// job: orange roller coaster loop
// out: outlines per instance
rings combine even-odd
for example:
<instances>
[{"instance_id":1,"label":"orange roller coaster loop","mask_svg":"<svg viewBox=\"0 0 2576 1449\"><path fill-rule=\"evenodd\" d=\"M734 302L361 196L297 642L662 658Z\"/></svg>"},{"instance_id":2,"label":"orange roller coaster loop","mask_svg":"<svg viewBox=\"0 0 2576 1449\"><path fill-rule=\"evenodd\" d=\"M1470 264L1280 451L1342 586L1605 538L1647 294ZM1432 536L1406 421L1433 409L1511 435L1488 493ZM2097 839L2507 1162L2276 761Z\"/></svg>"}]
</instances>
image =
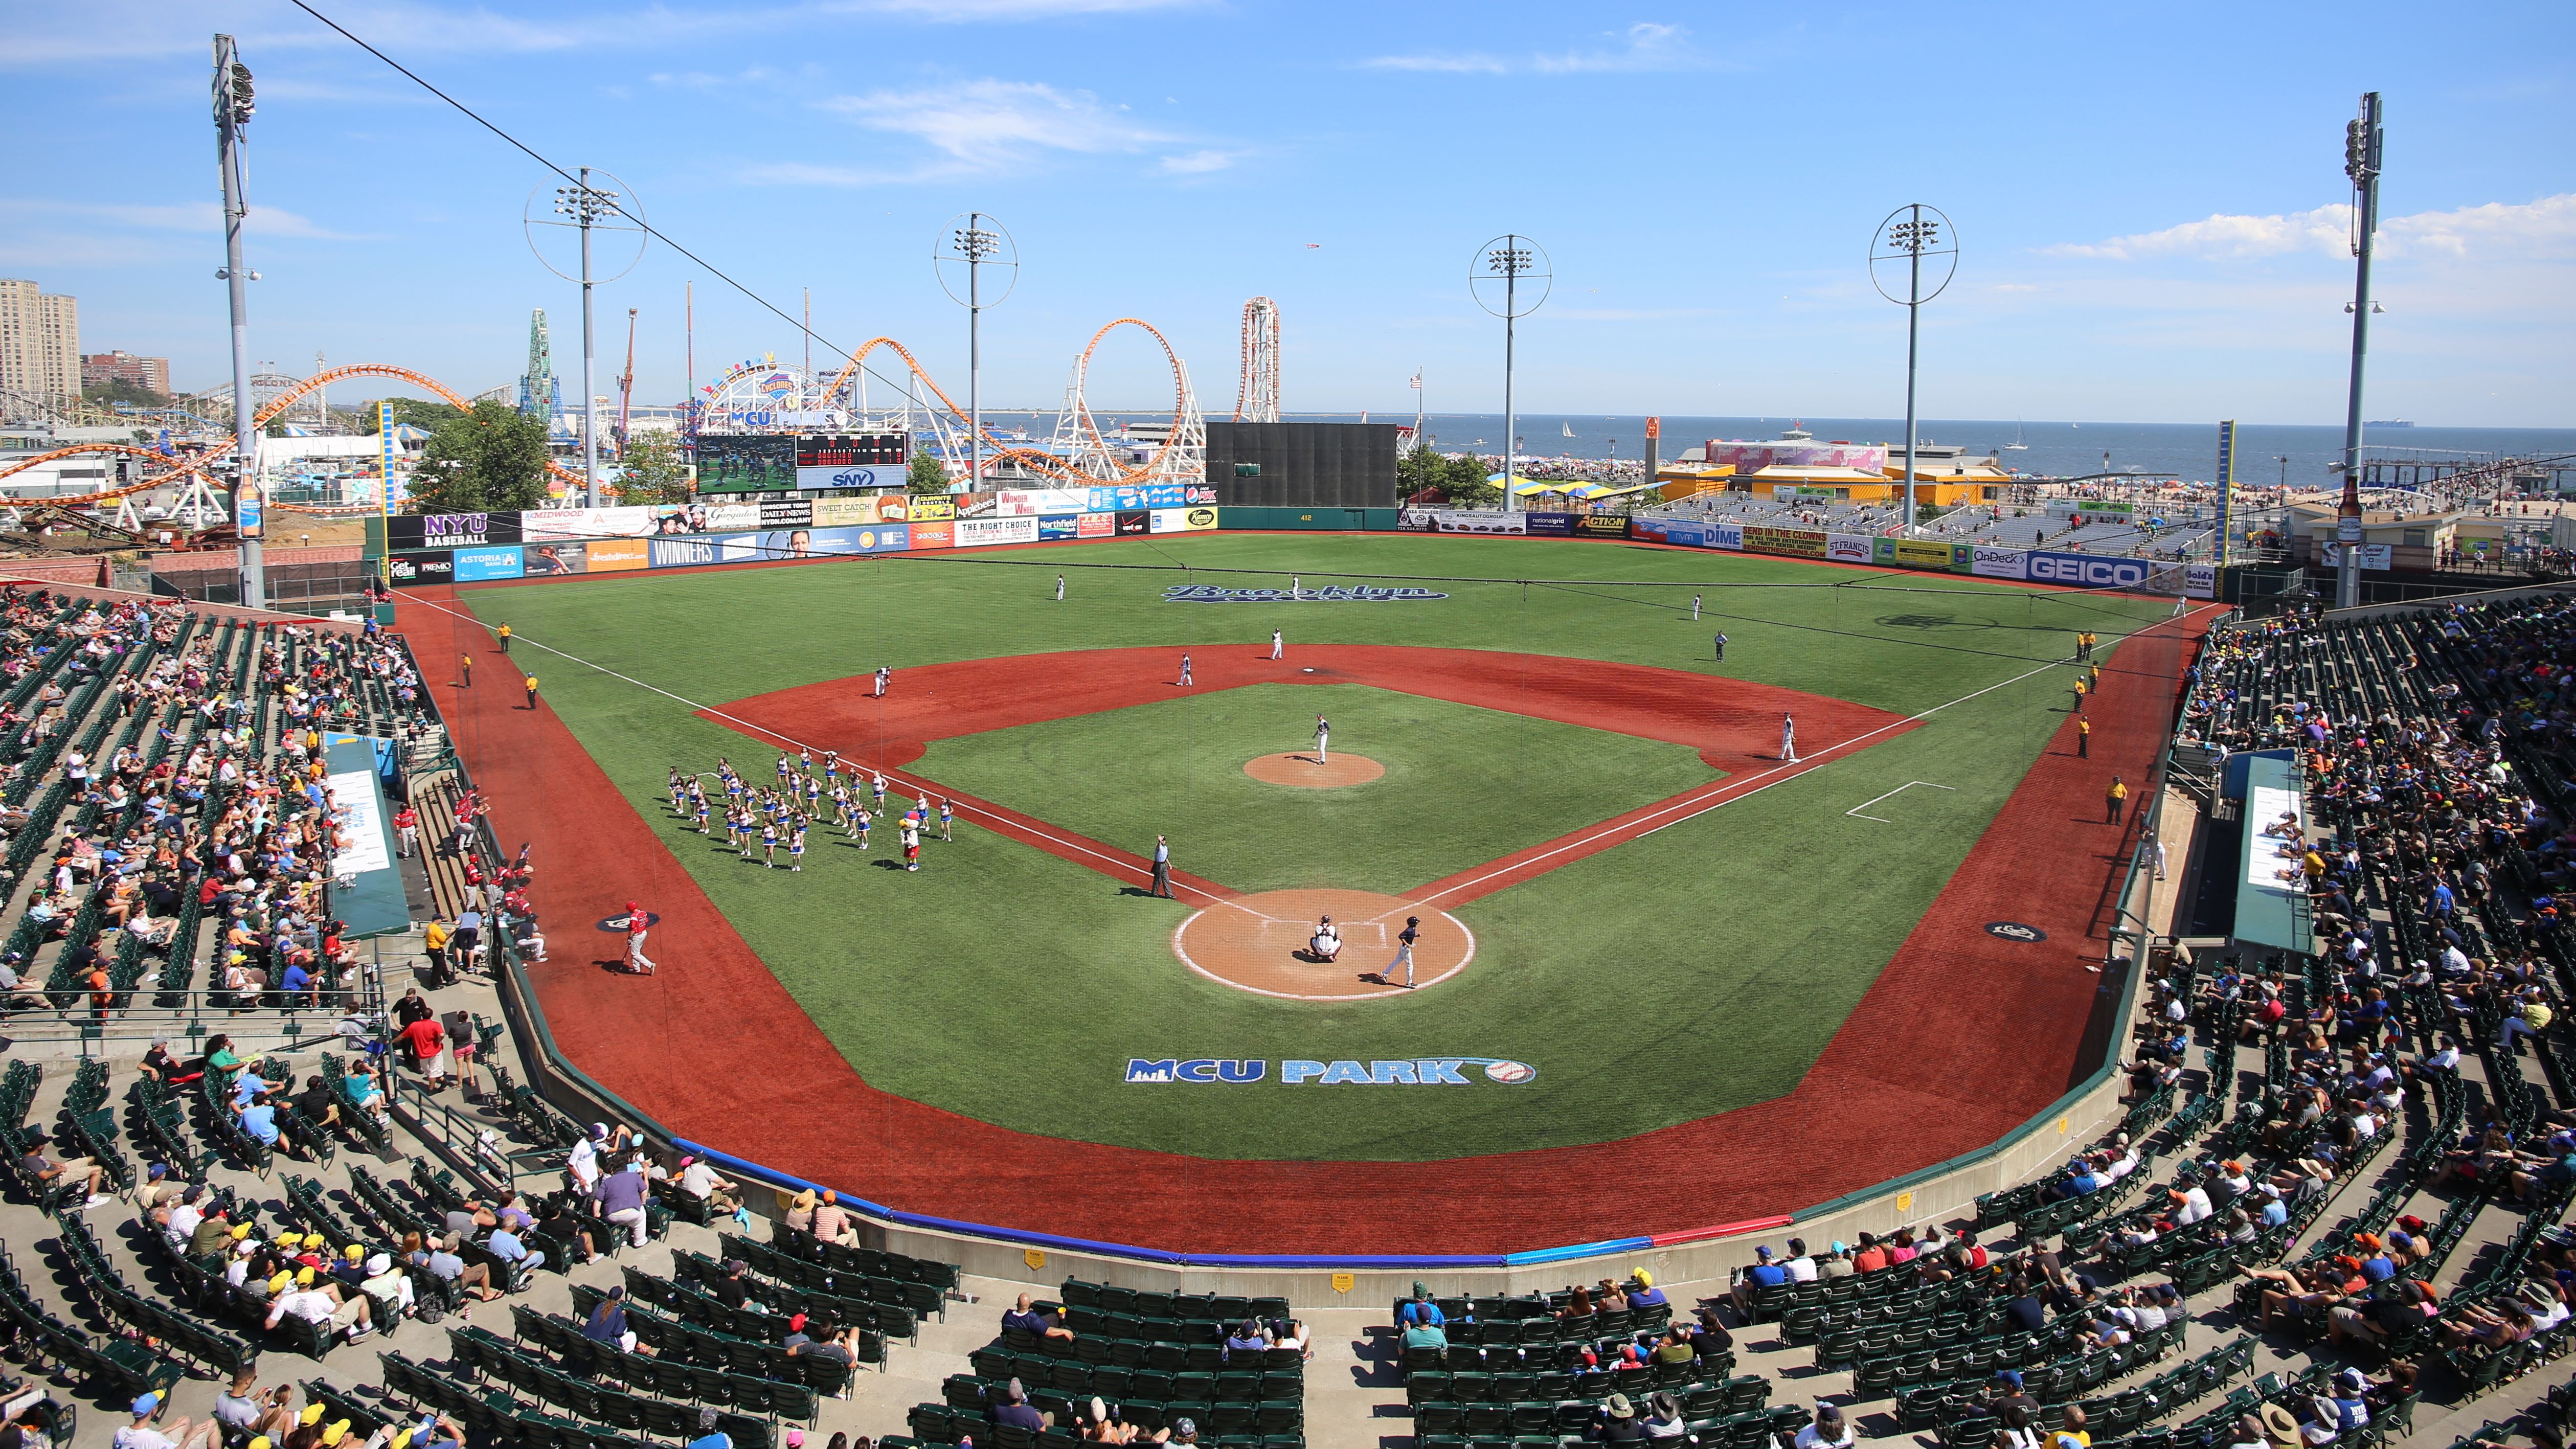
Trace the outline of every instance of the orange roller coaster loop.
<instances>
[{"instance_id":1,"label":"orange roller coaster loop","mask_svg":"<svg viewBox=\"0 0 2576 1449\"><path fill-rule=\"evenodd\" d=\"M430 391L460 411L472 413L473 403L434 379L409 369L389 364L352 364L326 370L303 379L277 396L254 416L255 425L264 426L307 393L347 378L372 376L398 379ZM550 474L576 486L584 482L578 472L548 460L547 469Z\"/></svg>"},{"instance_id":2,"label":"orange roller coaster loop","mask_svg":"<svg viewBox=\"0 0 2576 1449\"><path fill-rule=\"evenodd\" d=\"M134 455L174 466L167 471L124 486L82 495L55 496L29 502L69 505L80 505L116 500L193 474L213 484L217 482L201 462L176 461L154 450L128 443L93 442L70 445L27 458L0 470L0 482L44 463L87 454Z\"/></svg>"},{"instance_id":3,"label":"orange roller coaster loop","mask_svg":"<svg viewBox=\"0 0 2576 1449\"><path fill-rule=\"evenodd\" d=\"M1084 348L1076 364L1074 395L1078 400L1091 358L1101 339L1118 326L1130 325L1144 329L1161 347L1173 371L1176 391L1172 430L1146 463L1108 477L1082 472L1049 453L1004 444L987 429L980 436L990 447L989 458L1018 460L1038 474L1086 484L1141 482L1150 480L1182 428L1189 407L1186 372L1167 338L1149 323L1133 317L1121 317L1101 327ZM967 411L946 394L903 345L890 337L878 336L860 346L822 392L827 399L842 392L869 354L880 347L891 349L948 413L961 424L968 424ZM1105 452L1107 446L1086 404L1080 408L1080 426Z\"/></svg>"}]
</instances>

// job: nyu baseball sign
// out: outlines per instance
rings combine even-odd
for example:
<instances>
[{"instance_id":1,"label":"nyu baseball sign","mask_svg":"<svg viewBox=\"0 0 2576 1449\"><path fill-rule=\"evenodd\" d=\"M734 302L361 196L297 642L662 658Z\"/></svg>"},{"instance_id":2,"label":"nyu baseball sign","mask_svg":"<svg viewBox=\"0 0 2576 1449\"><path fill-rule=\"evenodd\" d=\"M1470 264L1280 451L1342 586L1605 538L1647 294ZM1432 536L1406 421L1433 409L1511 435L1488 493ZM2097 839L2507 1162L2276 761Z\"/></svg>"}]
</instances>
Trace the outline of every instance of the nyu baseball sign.
<instances>
[{"instance_id":1,"label":"nyu baseball sign","mask_svg":"<svg viewBox=\"0 0 2576 1449\"><path fill-rule=\"evenodd\" d=\"M1520 1086L1536 1079L1536 1067L1510 1059L1463 1057L1360 1061L1280 1060L1278 1078L1283 1085L1474 1085L1467 1069L1477 1069L1486 1083ZM1250 1084L1267 1079L1270 1063L1263 1059L1129 1059L1123 1078L1128 1083Z\"/></svg>"}]
</instances>

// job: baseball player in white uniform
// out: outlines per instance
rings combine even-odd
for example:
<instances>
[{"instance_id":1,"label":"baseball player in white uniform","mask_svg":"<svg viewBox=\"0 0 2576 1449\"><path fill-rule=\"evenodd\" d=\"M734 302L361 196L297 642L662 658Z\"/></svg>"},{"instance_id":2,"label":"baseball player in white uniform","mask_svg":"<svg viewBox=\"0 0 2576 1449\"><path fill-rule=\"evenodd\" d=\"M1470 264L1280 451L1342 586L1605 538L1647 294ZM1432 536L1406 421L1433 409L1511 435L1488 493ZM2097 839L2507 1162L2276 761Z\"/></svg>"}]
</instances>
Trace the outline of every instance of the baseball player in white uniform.
<instances>
[{"instance_id":1,"label":"baseball player in white uniform","mask_svg":"<svg viewBox=\"0 0 2576 1449\"><path fill-rule=\"evenodd\" d=\"M1270 660L1277 661L1284 659L1284 642L1283 631L1274 630Z\"/></svg>"},{"instance_id":2,"label":"baseball player in white uniform","mask_svg":"<svg viewBox=\"0 0 2576 1449\"><path fill-rule=\"evenodd\" d=\"M876 672L874 678L874 697L884 697L888 692L890 685L890 668L881 666Z\"/></svg>"},{"instance_id":3,"label":"baseball player in white uniform","mask_svg":"<svg viewBox=\"0 0 2576 1449\"><path fill-rule=\"evenodd\" d=\"M1316 721L1315 734L1317 757L1318 763L1329 763L1329 723L1325 716L1319 714Z\"/></svg>"},{"instance_id":4,"label":"baseball player in white uniform","mask_svg":"<svg viewBox=\"0 0 2576 1449\"><path fill-rule=\"evenodd\" d=\"M1795 743L1796 728L1793 714L1783 712L1780 758L1783 762L1797 762L1799 757L1796 752Z\"/></svg>"},{"instance_id":5,"label":"baseball player in white uniform","mask_svg":"<svg viewBox=\"0 0 2576 1449\"><path fill-rule=\"evenodd\" d=\"M1185 653L1181 659L1179 685L1183 687L1190 687L1192 683L1192 669L1190 656Z\"/></svg>"}]
</instances>

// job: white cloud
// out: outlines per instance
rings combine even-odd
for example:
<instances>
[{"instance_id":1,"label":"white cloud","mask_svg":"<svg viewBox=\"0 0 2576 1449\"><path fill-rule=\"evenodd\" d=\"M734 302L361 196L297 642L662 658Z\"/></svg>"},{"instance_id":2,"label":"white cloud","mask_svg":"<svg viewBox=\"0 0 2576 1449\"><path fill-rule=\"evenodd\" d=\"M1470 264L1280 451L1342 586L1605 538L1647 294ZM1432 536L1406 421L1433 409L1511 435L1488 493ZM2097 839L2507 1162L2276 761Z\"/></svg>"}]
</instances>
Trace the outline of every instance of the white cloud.
<instances>
[{"instance_id":1,"label":"white cloud","mask_svg":"<svg viewBox=\"0 0 2576 1449\"><path fill-rule=\"evenodd\" d=\"M788 179L775 173L801 169L806 180L836 180L841 184L999 171L1022 166L1050 153L1095 154L1130 153L1182 139L1129 120L1124 108L1105 105L1090 92L1062 90L1042 83L987 80L909 90L883 90L824 101L822 107L869 129L913 137L939 154L930 165L907 172L885 173L862 169L790 166L763 168L763 179Z\"/></svg>"},{"instance_id":2,"label":"white cloud","mask_svg":"<svg viewBox=\"0 0 2576 1449\"><path fill-rule=\"evenodd\" d=\"M223 226L221 207L214 201L158 204L122 203L79 203L42 200L22 200L12 203L17 212L64 216L134 230L221 233ZM376 239L371 237L327 230L298 213L254 204L247 215L248 232L255 236L339 241Z\"/></svg>"},{"instance_id":3,"label":"white cloud","mask_svg":"<svg viewBox=\"0 0 2576 1449\"><path fill-rule=\"evenodd\" d=\"M2293 254L2348 255L2353 212L2349 205L2339 203L2304 212L2264 216L2220 214L2156 231L2089 244L2063 244L2039 249L2044 255L2115 260L2181 257L2209 260L2270 257ZM2576 194L2562 194L2527 204L2490 203L2482 206L2382 218L2379 252L2392 258L2416 254L2457 257L2554 256L2576 253Z\"/></svg>"},{"instance_id":4,"label":"white cloud","mask_svg":"<svg viewBox=\"0 0 2576 1449\"><path fill-rule=\"evenodd\" d=\"M1567 74L1663 71L1697 67L1704 64L1681 25L1637 21L1622 31L1604 33L1610 46L1510 58L1483 51L1418 53L1372 57L1358 63L1364 68L1459 74Z\"/></svg>"},{"instance_id":5,"label":"white cloud","mask_svg":"<svg viewBox=\"0 0 2576 1449\"><path fill-rule=\"evenodd\" d=\"M1198 175L1210 173L1231 167L1241 154L1215 149L1203 149L1183 155L1168 155L1161 158L1159 168L1164 174L1179 175Z\"/></svg>"},{"instance_id":6,"label":"white cloud","mask_svg":"<svg viewBox=\"0 0 2576 1449\"><path fill-rule=\"evenodd\" d=\"M861 4L835 5L834 9L882 11L933 22L963 22L1042 19L1066 16L1125 13L1195 5L1199 0L862 0Z\"/></svg>"}]
</instances>

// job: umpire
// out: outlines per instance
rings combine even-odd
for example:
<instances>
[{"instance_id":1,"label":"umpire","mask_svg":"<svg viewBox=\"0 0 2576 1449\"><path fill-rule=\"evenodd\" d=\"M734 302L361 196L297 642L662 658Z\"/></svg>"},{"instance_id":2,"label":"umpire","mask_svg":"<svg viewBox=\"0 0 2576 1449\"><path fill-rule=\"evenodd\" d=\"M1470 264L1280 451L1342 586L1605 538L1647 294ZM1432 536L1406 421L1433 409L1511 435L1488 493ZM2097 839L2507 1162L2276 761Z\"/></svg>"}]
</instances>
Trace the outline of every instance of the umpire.
<instances>
[{"instance_id":1,"label":"umpire","mask_svg":"<svg viewBox=\"0 0 2576 1449\"><path fill-rule=\"evenodd\" d=\"M1150 894L1166 898L1173 898L1170 876L1169 849L1166 838L1158 834L1152 862L1152 885Z\"/></svg>"}]
</instances>

